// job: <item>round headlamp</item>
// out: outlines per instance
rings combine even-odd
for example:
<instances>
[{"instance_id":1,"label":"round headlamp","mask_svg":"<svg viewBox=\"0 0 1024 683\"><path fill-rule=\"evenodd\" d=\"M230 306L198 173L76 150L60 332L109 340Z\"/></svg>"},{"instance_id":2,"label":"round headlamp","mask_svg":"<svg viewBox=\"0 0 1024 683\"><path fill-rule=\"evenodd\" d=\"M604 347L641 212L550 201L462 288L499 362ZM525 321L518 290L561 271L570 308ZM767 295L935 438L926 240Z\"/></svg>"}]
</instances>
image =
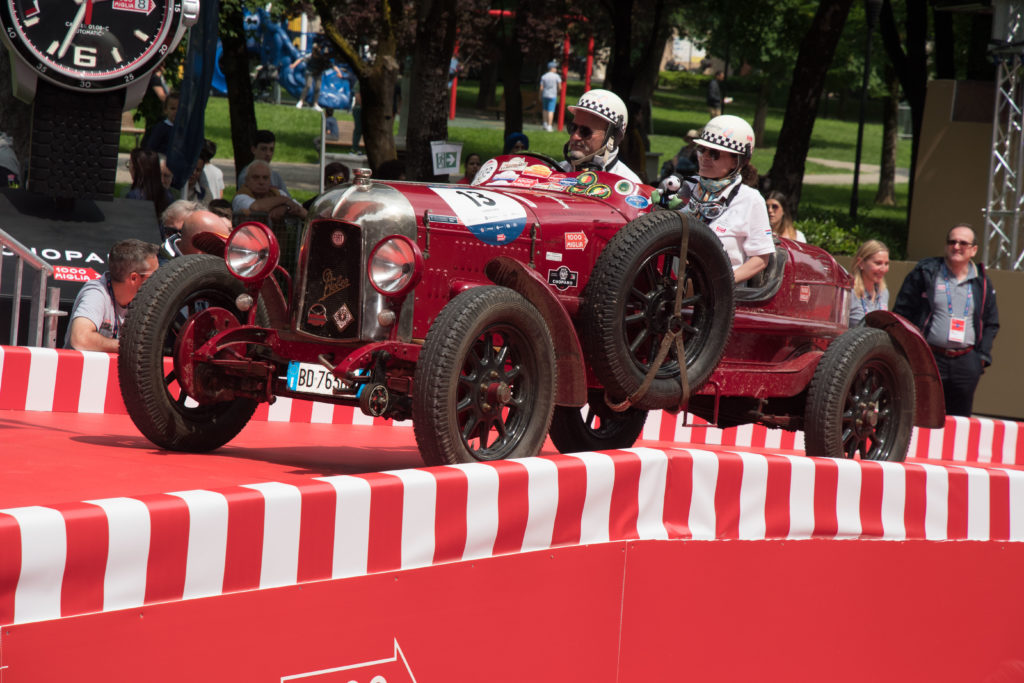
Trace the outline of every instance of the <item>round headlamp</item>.
<instances>
[{"instance_id":1,"label":"round headlamp","mask_svg":"<svg viewBox=\"0 0 1024 683\"><path fill-rule=\"evenodd\" d=\"M237 226L228 237L225 248L225 260L230 273L247 284L258 283L272 273L279 261L279 245L273 232L264 224L257 222L246 222Z\"/></svg>"},{"instance_id":2,"label":"round headlamp","mask_svg":"<svg viewBox=\"0 0 1024 683\"><path fill-rule=\"evenodd\" d=\"M407 293L419 282L423 269L423 258L419 247L409 238L399 235L394 235L381 240L372 249L368 262L368 276L373 287L381 294L392 297L398 297Z\"/></svg>"}]
</instances>

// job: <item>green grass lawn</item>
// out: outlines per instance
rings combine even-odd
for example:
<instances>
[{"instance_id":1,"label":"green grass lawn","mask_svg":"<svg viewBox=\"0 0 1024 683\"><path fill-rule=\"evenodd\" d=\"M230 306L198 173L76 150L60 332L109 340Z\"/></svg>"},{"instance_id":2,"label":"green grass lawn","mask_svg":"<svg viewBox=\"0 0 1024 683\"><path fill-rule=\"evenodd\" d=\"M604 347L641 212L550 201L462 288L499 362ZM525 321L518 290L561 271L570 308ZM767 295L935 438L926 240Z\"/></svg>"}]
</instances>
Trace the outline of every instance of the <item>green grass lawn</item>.
<instances>
[{"instance_id":1,"label":"green grass lawn","mask_svg":"<svg viewBox=\"0 0 1024 683\"><path fill-rule=\"evenodd\" d=\"M875 185L860 183L858 221L847 217L852 186L805 184L801 197L799 225L812 241L837 253L850 253L866 237L880 237L892 247L894 259L902 257L906 239L907 185L897 184L896 207L874 207ZM651 148L663 161L677 153L687 129L700 128L707 120L703 91L685 92L679 89L658 89L653 96ZM257 126L275 131L277 138L275 161L318 164L318 152L312 141L320 132L320 114L307 108L299 110L287 103L280 105L256 103ZM459 125L449 125L449 140L463 142L463 154L477 152L486 159L502 152L503 124L491 114L476 111L477 83L460 79L457 96ZM853 162L856 154L857 122L819 116L812 133L809 158ZM206 136L217 143L217 158L233 159L227 98L211 96L206 109ZM769 108L764 139L759 141L751 162L764 174L771 168L785 110ZM535 125L526 127L532 150L560 159L566 136L564 132L546 132ZM862 164L880 164L882 125L871 121L865 125ZM736 101L728 112L752 121L755 103L751 95L735 92ZM911 142L900 139L897 154L897 167L910 167ZM810 174L838 172L820 163L809 161L804 172ZM570 103L582 93L583 83L571 80L567 88ZM133 136L121 135L121 152L128 152L134 144ZM339 121L350 117L346 111L334 112Z\"/></svg>"}]
</instances>

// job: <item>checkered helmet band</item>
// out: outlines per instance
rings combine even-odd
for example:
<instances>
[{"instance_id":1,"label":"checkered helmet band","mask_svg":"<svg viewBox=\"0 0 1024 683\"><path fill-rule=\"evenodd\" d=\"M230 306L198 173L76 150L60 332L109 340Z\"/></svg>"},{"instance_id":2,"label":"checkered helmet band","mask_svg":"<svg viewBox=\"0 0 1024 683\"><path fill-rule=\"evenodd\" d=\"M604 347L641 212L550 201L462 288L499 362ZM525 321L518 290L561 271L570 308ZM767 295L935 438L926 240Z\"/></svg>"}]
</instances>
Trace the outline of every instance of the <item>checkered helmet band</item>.
<instances>
[{"instance_id":1,"label":"checkered helmet band","mask_svg":"<svg viewBox=\"0 0 1024 683\"><path fill-rule=\"evenodd\" d=\"M754 135L752 128L741 118L730 115L723 115L714 118L706 125L696 143L701 146L737 154L748 157L752 154Z\"/></svg>"},{"instance_id":2,"label":"checkered helmet band","mask_svg":"<svg viewBox=\"0 0 1024 683\"><path fill-rule=\"evenodd\" d=\"M623 101L615 94L610 91L599 89L594 89L583 94L580 98L577 105L568 107L573 113L578 109L587 110L603 118L613 124L620 132L626 129L628 115Z\"/></svg>"}]
</instances>

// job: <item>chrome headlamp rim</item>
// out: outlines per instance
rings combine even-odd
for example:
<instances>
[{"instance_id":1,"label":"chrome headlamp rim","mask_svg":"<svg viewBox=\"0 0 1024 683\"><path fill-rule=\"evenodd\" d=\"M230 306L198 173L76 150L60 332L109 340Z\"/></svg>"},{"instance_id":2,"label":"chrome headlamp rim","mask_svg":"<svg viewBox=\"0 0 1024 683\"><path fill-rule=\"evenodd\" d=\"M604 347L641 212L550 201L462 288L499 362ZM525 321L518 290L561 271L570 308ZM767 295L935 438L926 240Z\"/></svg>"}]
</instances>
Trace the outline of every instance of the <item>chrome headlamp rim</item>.
<instances>
[{"instance_id":1,"label":"chrome headlamp rim","mask_svg":"<svg viewBox=\"0 0 1024 683\"><path fill-rule=\"evenodd\" d=\"M276 237L269 227L257 221L248 221L235 226L225 244L224 255L226 266L232 275L248 285L258 284L271 274L278 265L280 254L280 247Z\"/></svg>"},{"instance_id":2,"label":"chrome headlamp rim","mask_svg":"<svg viewBox=\"0 0 1024 683\"><path fill-rule=\"evenodd\" d=\"M388 297L397 298L405 295L417 285L421 278L424 268L424 261L421 250L415 242L406 236L397 234L388 236L377 242L370 251L367 261L367 277L372 287L380 294ZM379 272L375 265L381 265L379 257L383 256L382 249L390 247L394 249L392 253L400 255L402 260L388 259L396 264L401 272L397 277L393 277L392 284L383 284L378 281Z\"/></svg>"}]
</instances>

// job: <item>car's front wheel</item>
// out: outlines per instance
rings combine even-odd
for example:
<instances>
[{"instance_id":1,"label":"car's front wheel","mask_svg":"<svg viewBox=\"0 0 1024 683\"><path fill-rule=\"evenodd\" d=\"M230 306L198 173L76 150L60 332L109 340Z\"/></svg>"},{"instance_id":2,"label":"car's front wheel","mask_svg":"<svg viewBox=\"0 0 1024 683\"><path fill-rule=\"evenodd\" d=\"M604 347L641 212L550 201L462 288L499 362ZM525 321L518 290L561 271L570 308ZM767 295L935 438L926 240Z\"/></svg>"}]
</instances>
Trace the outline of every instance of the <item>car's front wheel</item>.
<instances>
[{"instance_id":1,"label":"car's front wheel","mask_svg":"<svg viewBox=\"0 0 1024 683\"><path fill-rule=\"evenodd\" d=\"M531 303L513 290L495 286L477 286L454 297L438 315L426 336L416 369L412 409L415 436L426 464L452 464L534 456L541 450L551 422L556 376L553 342L543 317Z\"/></svg>"},{"instance_id":2,"label":"car's front wheel","mask_svg":"<svg viewBox=\"0 0 1024 683\"><path fill-rule=\"evenodd\" d=\"M809 388L805 418L805 444L807 455L894 461L900 462L905 459L912 433L915 411L915 388L913 374L908 361L883 330L859 327L850 330L833 341L819 362Z\"/></svg>"}]
</instances>

